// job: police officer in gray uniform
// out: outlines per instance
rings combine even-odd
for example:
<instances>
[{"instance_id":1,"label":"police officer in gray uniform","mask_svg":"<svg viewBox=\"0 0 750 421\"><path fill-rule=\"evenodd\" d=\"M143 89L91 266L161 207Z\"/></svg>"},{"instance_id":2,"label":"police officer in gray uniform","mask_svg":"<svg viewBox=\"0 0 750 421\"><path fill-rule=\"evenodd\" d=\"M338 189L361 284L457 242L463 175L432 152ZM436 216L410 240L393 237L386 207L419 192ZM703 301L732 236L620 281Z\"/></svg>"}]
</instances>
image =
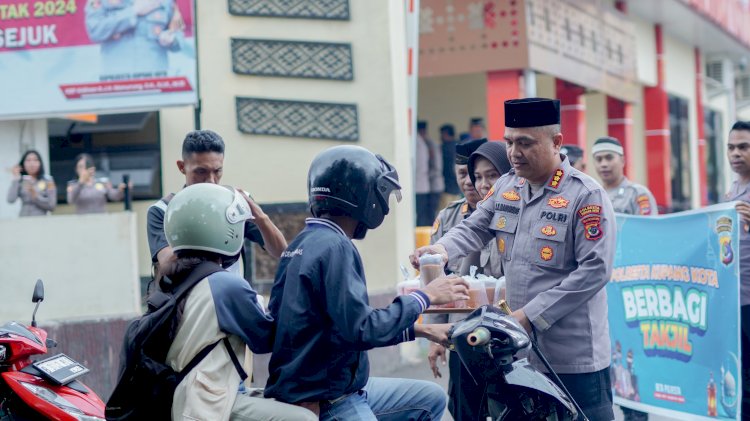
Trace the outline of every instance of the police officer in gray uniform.
<instances>
[{"instance_id":1,"label":"police officer in gray uniform","mask_svg":"<svg viewBox=\"0 0 750 421\"><path fill-rule=\"evenodd\" d=\"M184 23L174 0L88 0L85 10L86 27L90 40L101 44L101 75L120 79L165 76L169 67L167 51L179 51L185 44L183 35Z\"/></svg>"},{"instance_id":2,"label":"police officer in gray uniform","mask_svg":"<svg viewBox=\"0 0 750 421\"><path fill-rule=\"evenodd\" d=\"M415 265L419 256L427 252L440 253L447 262L477 250L491 240L495 241L502 258L507 284L506 297L516 319L533 336L564 384L591 420L614 420L609 368L611 351L607 314L606 286L612 271L616 230L611 202L601 186L590 177L571 167L566 157L560 154L563 138L560 129L559 101L539 98L505 101L506 128L505 139L513 169L498 180L488 198L480 203L473 215L448 232L435 245L419 248L411 258ZM535 358L531 358L532 365L544 372L544 366Z\"/></svg>"},{"instance_id":3,"label":"police officer in gray uniform","mask_svg":"<svg viewBox=\"0 0 750 421\"><path fill-rule=\"evenodd\" d=\"M654 195L643 185L631 182L624 174L625 159L624 154L624 149L619 141L612 137L602 137L597 140L592 149L592 153L596 170L603 183L609 197L612 202L615 212L636 215L658 215L658 210Z\"/></svg>"},{"instance_id":4,"label":"police officer in gray uniform","mask_svg":"<svg viewBox=\"0 0 750 421\"><path fill-rule=\"evenodd\" d=\"M475 189L471 178L468 171L468 160L470 156L478 147L487 142L486 138L474 140L463 141L455 146L456 152L454 170L456 174L457 183L464 197L464 198L450 203L447 207L440 211L433 224L430 244L434 244L438 240L451 228L459 223L470 215L475 208L481 197ZM457 259L453 264L448 266L448 270L454 273L463 275L468 273L461 273L462 259Z\"/></svg>"}]
</instances>

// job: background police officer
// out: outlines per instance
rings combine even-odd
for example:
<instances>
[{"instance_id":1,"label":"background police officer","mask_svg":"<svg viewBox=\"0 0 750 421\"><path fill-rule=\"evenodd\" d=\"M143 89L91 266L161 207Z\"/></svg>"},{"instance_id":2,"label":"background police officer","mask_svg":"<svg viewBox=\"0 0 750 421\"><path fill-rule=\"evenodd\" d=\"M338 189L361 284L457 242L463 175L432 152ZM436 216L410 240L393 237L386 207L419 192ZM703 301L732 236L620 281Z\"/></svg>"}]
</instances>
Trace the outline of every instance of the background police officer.
<instances>
[{"instance_id":1,"label":"background police officer","mask_svg":"<svg viewBox=\"0 0 750 421\"><path fill-rule=\"evenodd\" d=\"M571 165L572 166L582 172L586 172L586 164L584 160L584 156L583 149L577 146L571 145L566 145L561 148L561 153L566 155Z\"/></svg>"},{"instance_id":2,"label":"background police officer","mask_svg":"<svg viewBox=\"0 0 750 421\"><path fill-rule=\"evenodd\" d=\"M419 248L412 257L412 263L425 252L442 253L446 262L482 248L487 241L494 240L502 257L507 284L506 297L516 319L534 337L567 388L591 420L613 420L611 383L609 369L611 355L605 287L611 275L616 233L611 202L599 184L590 177L573 168L560 150L564 139L560 131L559 101L538 98L505 101L506 126L505 139L513 169L498 180L488 198L480 203L473 215L451 230L434 245ZM531 363L541 370L545 370L534 357Z\"/></svg>"},{"instance_id":3,"label":"background police officer","mask_svg":"<svg viewBox=\"0 0 750 421\"><path fill-rule=\"evenodd\" d=\"M654 215L658 214L657 204L653 195L645 186L630 181L624 174L625 159L624 154L624 149L619 141L612 137L602 137L597 140L592 149L592 153L596 170L604 185L614 208L615 212L638 215Z\"/></svg>"},{"instance_id":4,"label":"background police officer","mask_svg":"<svg viewBox=\"0 0 750 421\"><path fill-rule=\"evenodd\" d=\"M750 122L738 121L733 126L729 134L727 150L727 157L732 169L738 176L725 196L725 201L738 201L736 208L741 219L740 242L740 293L741 315L741 351L742 360L741 364L742 378L742 414L750 414Z\"/></svg>"}]
</instances>

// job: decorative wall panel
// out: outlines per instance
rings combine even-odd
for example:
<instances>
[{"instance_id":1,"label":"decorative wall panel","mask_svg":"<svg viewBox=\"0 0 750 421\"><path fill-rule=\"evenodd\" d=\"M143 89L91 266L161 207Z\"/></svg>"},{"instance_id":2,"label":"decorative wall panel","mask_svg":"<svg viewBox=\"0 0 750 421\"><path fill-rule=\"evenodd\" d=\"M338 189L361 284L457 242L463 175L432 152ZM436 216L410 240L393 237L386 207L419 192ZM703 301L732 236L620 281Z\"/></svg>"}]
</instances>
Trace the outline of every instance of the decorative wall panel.
<instances>
[{"instance_id":1,"label":"decorative wall panel","mask_svg":"<svg viewBox=\"0 0 750 421\"><path fill-rule=\"evenodd\" d=\"M350 44L249 39L232 39L231 44L233 69L235 73L251 75L329 79L340 80L353 80L352 52Z\"/></svg>"},{"instance_id":2,"label":"decorative wall panel","mask_svg":"<svg viewBox=\"0 0 750 421\"><path fill-rule=\"evenodd\" d=\"M343 20L349 20L349 0L229 0L229 10L232 15L267 17L301 18L314 19Z\"/></svg>"},{"instance_id":3,"label":"decorative wall panel","mask_svg":"<svg viewBox=\"0 0 750 421\"><path fill-rule=\"evenodd\" d=\"M237 97L236 102L238 130L244 133L260 135L282 136L351 141L358 141L358 116L356 104L345 104L266 99L267 98Z\"/></svg>"}]
</instances>

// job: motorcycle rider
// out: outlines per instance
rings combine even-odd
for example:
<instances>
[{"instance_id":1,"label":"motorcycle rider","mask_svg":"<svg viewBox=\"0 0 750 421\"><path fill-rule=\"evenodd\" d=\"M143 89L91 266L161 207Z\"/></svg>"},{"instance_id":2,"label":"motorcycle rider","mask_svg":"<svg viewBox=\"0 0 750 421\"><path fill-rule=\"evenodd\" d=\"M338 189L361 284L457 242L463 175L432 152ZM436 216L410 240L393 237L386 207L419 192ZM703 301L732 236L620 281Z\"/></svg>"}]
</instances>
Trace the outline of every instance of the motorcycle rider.
<instances>
[{"instance_id":1,"label":"motorcycle rider","mask_svg":"<svg viewBox=\"0 0 750 421\"><path fill-rule=\"evenodd\" d=\"M318 154L311 164L308 177L309 204L313 218L306 219L306 226L283 253L272 291L269 309L277 324L265 396L311 408L320 414L320 420L393 420L416 419L439 420L445 408L445 393L433 382L402 379L370 378L367 350L413 340L417 335L446 344L449 325L414 325L418 318L431 303L439 304L468 298L468 284L459 277L440 277L421 290L397 297L388 307L375 309L369 306L364 270L361 258L352 240L364 238L367 231L378 227L389 212L389 199L392 194L400 200L400 187L396 170L384 159L362 147L345 145L333 147Z\"/></svg>"},{"instance_id":2,"label":"motorcycle rider","mask_svg":"<svg viewBox=\"0 0 750 421\"><path fill-rule=\"evenodd\" d=\"M231 419L260 421L283 420L317 420L313 413L302 408L263 398L257 390L245 390L230 353L234 353L238 361L244 361L246 345L255 353L270 353L273 333L273 319L267 315L258 303L256 293L244 279L232 272L220 271L208 276L193 287L186 297L174 340L167 354L167 364L179 373L204 348L227 336L231 347L216 346L187 375L175 390L172 409L172 420L227 420ZM176 259L161 269L169 281L176 284L187 278L192 270L206 260L220 265L227 259L233 259L242 248L245 222L252 217L247 197L240 190L209 183L201 183L186 187L173 197L165 212L165 234Z\"/></svg>"}]
</instances>

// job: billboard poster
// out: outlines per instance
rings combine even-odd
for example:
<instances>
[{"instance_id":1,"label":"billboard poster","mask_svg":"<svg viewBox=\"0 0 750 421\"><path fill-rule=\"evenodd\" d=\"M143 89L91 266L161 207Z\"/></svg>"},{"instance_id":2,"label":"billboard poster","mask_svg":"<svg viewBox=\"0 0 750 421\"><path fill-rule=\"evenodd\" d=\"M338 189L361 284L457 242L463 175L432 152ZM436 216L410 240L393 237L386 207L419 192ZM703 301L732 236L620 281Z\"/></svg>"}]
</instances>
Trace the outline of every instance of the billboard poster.
<instances>
[{"instance_id":1,"label":"billboard poster","mask_svg":"<svg viewBox=\"0 0 750 421\"><path fill-rule=\"evenodd\" d=\"M100 113L157 109L166 106L193 104L197 103L194 27L194 9L192 0L3 0L0 6L0 119L40 118L78 113Z\"/></svg>"},{"instance_id":2,"label":"billboard poster","mask_svg":"<svg viewBox=\"0 0 750 421\"><path fill-rule=\"evenodd\" d=\"M733 202L693 211L655 217L646 217L617 214L618 238L612 279L607 286L612 354L611 371L615 403L633 409L684 420L723 419L739 420L741 398L739 300L739 223Z\"/></svg>"}]
</instances>

